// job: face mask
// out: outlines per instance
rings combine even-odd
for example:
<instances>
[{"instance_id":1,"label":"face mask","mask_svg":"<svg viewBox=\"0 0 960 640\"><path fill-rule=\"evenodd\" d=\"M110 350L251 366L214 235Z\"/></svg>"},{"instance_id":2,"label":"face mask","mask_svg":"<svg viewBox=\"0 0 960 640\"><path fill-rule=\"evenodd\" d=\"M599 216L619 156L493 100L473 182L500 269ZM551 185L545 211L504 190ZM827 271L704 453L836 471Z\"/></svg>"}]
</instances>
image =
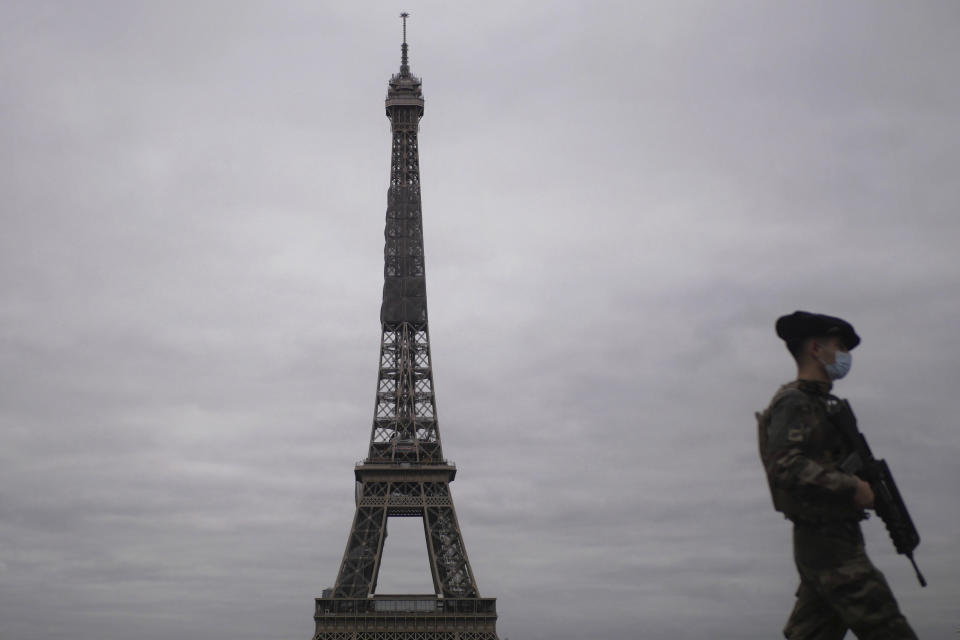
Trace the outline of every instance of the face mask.
<instances>
[{"instance_id":1,"label":"face mask","mask_svg":"<svg viewBox=\"0 0 960 640\"><path fill-rule=\"evenodd\" d=\"M825 370L828 376L832 380L837 380L843 378L850 371L852 364L852 357L850 353L838 351L835 354L835 359L834 363L828 364L824 364Z\"/></svg>"}]
</instances>

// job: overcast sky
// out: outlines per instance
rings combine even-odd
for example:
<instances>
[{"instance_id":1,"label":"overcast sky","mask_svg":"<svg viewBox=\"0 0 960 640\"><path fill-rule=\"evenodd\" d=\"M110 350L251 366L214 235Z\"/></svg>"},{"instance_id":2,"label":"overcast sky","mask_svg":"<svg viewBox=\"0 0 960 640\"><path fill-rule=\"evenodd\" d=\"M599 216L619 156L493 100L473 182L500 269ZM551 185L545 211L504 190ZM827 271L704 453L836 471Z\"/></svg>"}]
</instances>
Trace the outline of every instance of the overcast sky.
<instances>
[{"instance_id":1,"label":"overcast sky","mask_svg":"<svg viewBox=\"0 0 960 640\"><path fill-rule=\"evenodd\" d=\"M2 640L306 640L313 632L313 599L334 582L353 515L353 465L366 454L374 405L390 138L383 106L388 77L399 68L400 10L408 10L411 70L423 78L426 101L420 144L431 336L439 418L445 454L459 465L453 496L481 594L497 598L501 639L621 638L742 640L778 637L797 588L788 523L772 510L756 449L754 415L794 370L772 327L777 316L800 308L843 316L862 334L851 375L836 390L851 401L876 455L889 461L923 539L916 556L931 585L922 590L876 518L863 524L868 547L921 638L947 638L960 628L960 446L955 405L960 377L960 179L960 5L954 2L363 2L7 2L0 4L0 632ZM426 554L418 521L392 519L378 592L430 591Z\"/></svg>"}]
</instances>

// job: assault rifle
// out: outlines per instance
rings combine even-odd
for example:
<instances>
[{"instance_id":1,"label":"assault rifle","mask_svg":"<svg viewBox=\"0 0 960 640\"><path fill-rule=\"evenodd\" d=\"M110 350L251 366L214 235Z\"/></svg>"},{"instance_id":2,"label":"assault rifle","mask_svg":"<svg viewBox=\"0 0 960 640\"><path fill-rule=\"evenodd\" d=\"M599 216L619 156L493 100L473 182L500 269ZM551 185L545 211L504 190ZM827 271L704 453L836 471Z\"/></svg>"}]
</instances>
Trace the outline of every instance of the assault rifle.
<instances>
[{"instance_id":1,"label":"assault rifle","mask_svg":"<svg viewBox=\"0 0 960 640\"><path fill-rule=\"evenodd\" d=\"M831 414L832 421L852 450L851 454L841 463L840 468L845 472L855 474L869 484L874 494L874 510L884 523L898 554L904 554L911 562L922 587L928 585L913 559L913 552L920 543L920 538L885 460L875 459L865 438L858 428L855 417L847 400L840 400L840 404Z\"/></svg>"}]
</instances>

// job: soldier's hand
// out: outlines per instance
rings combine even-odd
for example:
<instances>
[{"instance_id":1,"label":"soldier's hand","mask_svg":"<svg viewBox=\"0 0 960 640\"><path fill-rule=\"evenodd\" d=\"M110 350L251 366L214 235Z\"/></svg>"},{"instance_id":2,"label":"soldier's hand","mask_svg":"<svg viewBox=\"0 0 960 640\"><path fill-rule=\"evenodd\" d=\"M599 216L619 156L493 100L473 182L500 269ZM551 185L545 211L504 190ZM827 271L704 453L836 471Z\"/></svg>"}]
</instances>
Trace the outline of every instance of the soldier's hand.
<instances>
[{"instance_id":1,"label":"soldier's hand","mask_svg":"<svg viewBox=\"0 0 960 640\"><path fill-rule=\"evenodd\" d=\"M857 507L863 509L868 509L874 507L874 493L869 484L861 479L858 479L858 484L855 491L854 502Z\"/></svg>"}]
</instances>

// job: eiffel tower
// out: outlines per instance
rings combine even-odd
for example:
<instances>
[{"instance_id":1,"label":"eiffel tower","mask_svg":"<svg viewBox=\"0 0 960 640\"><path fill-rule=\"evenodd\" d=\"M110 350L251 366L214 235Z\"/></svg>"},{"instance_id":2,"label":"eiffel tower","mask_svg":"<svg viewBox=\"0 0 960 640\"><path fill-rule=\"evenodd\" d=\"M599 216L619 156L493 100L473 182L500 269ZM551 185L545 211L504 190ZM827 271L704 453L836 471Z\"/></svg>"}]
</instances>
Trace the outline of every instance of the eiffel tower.
<instances>
[{"instance_id":1,"label":"eiffel tower","mask_svg":"<svg viewBox=\"0 0 960 640\"><path fill-rule=\"evenodd\" d=\"M424 106L420 79L410 73L406 35L406 13L402 13L403 37L400 72L390 78L385 105L392 132L391 172L387 198L384 258L384 282L381 315L382 332L375 409L367 459L356 466L356 511L335 586L316 599L314 640L496 640L496 599L480 597L461 534L449 485L456 476L456 467L444 458L436 414L427 315L418 152L418 129ZM418 517L422 519L434 593L422 595L387 595L375 594L388 522L391 517Z\"/></svg>"}]
</instances>

